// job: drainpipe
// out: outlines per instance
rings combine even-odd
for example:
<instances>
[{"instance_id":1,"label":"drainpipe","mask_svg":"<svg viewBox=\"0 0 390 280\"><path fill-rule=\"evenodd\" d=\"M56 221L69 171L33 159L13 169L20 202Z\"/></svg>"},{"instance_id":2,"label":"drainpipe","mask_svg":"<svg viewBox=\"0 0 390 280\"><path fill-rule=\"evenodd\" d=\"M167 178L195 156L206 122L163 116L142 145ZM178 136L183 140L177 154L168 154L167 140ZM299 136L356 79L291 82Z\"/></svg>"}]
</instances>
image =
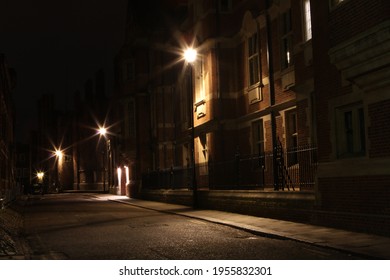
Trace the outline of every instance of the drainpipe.
<instances>
[{"instance_id":1,"label":"drainpipe","mask_svg":"<svg viewBox=\"0 0 390 280\"><path fill-rule=\"evenodd\" d=\"M215 78L216 84L216 94L215 99L216 97L217 110L214 106L214 113L213 117L217 124L218 128L217 135L214 135L213 144L215 144L216 140L215 137L218 137L218 140L222 139L223 128L221 123L222 117L222 106L223 106L220 89L220 43L219 39L220 35L220 16L219 1L215 1L216 17L215 16L216 25L215 36L214 36L217 40L215 43L215 62L216 80ZM213 158L214 160L217 154L221 155L224 148L224 141L221 145L213 145ZM211 186L212 183L210 179L210 174L209 177L209 190L214 186Z\"/></svg>"},{"instance_id":2,"label":"drainpipe","mask_svg":"<svg viewBox=\"0 0 390 280\"><path fill-rule=\"evenodd\" d=\"M271 20L269 14L270 0L266 0L266 9L265 13L266 21L267 43L267 59L269 74L269 85L270 93L269 91L270 104L271 126L272 149L273 153L273 178L274 190L279 190L279 184L278 171L277 173L278 167L277 160L276 155L277 157L277 145L276 124L276 120L274 108L275 102L275 92L274 79L273 58L272 47L271 24Z\"/></svg>"}]
</instances>

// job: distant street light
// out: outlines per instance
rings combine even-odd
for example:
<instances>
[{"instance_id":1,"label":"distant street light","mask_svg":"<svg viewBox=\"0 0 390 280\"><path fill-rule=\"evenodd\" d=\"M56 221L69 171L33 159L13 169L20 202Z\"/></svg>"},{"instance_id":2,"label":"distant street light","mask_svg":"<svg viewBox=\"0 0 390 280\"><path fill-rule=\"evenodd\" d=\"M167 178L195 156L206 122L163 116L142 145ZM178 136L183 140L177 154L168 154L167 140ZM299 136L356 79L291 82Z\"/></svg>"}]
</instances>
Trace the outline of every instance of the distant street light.
<instances>
[{"instance_id":1,"label":"distant street light","mask_svg":"<svg viewBox=\"0 0 390 280\"><path fill-rule=\"evenodd\" d=\"M107 129L104 127L100 127L98 130L99 134L102 136L106 136L107 132Z\"/></svg>"},{"instance_id":2,"label":"distant street light","mask_svg":"<svg viewBox=\"0 0 390 280\"><path fill-rule=\"evenodd\" d=\"M37 172L36 176L37 176L39 184L40 183L44 182L43 181L44 176L44 172Z\"/></svg>"},{"instance_id":3,"label":"distant street light","mask_svg":"<svg viewBox=\"0 0 390 280\"><path fill-rule=\"evenodd\" d=\"M189 103L190 122L191 126L191 162L193 170L192 171L192 177L193 199L193 208L197 208L198 204L197 197L197 183L196 179L195 158L195 137L194 126L193 105L194 99L193 76L193 65L192 65L196 60L197 56L197 52L194 48L189 48L184 51L183 56L186 62L188 63L190 72L190 89L191 93Z\"/></svg>"},{"instance_id":4,"label":"distant street light","mask_svg":"<svg viewBox=\"0 0 390 280\"><path fill-rule=\"evenodd\" d=\"M60 159L61 158L63 157L63 152L60 150L56 150L55 153L56 157Z\"/></svg>"}]
</instances>

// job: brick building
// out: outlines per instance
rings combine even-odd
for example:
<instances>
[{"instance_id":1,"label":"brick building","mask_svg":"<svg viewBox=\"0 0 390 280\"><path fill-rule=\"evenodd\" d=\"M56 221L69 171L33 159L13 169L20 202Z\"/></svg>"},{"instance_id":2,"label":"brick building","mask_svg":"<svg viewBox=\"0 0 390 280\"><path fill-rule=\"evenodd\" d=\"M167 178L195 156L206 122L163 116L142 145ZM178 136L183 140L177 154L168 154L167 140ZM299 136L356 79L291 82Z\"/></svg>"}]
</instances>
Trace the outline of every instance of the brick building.
<instances>
[{"instance_id":1,"label":"brick building","mask_svg":"<svg viewBox=\"0 0 390 280\"><path fill-rule=\"evenodd\" d=\"M191 205L195 200L198 206L286 219L334 224L338 211L360 213L354 205L365 205L377 214L385 214L387 176L384 165L370 165L379 162L386 162L386 142L382 142L381 118L388 118L383 100L387 100L386 61L379 61L380 56L386 57L386 25L382 23L388 10L383 1L367 4L362 1L311 1L307 0L251 1L193 1L160 1L157 15L149 11L148 0L139 5L129 1L128 26L125 44L116 60L116 99L119 109L116 118L122 124L117 131L119 162L126 172L127 194ZM367 54L347 56L356 39L360 48L371 50L373 46L361 44L365 38L382 43L370 58ZM353 191L356 180L361 180L366 185L371 178L379 192L370 193L372 206L362 201L370 191L361 187ZM183 54L188 46L197 49L196 61L190 63L184 61ZM350 163L347 167L341 158L348 153L359 154L352 162L360 166L354 169ZM379 94L359 100L363 96L360 83ZM377 123L368 127L367 113L371 114ZM367 176L357 178L360 168L366 169ZM374 88L370 82L374 77L382 80ZM357 195L349 204L344 203L352 192ZM351 65L361 61L364 67L359 70ZM367 75L365 69L382 75ZM347 15L351 18L348 24L342 24ZM341 138L335 135L342 131L346 132ZM382 199L382 206L374 204ZM375 30L383 31L378 37ZM366 149L361 158L362 146ZM366 28L371 30L359 35ZM372 166L369 171L363 166ZM360 14L363 10L371 13Z\"/></svg>"},{"instance_id":2,"label":"brick building","mask_svg":"<svg viewBox=\"0 0 390 280\"><path fill-rule=\"evenodd\" d=\"M288 208L291 202L295 205L300 201L304 201L303 212L314 205L314 173L316 165L314 154L315 132L311 108L313 87L310 18L310 6L305 6L303 2L292 6L288 0L277 3L253 1L161 1L158 14L144 13L148 8L146 2L142 4L129 3L127 40L117 59L117 85L116 92L118 107L122 106L117 117L122 123L119 152L122 156L123 166L130 167L129 182L146 197L159 196L162 188L182 203L192 203L194 184L203 207L214 207L224 204L236 205L239 197L262 200L265 192L270 199L269 205L278 203ZM183 59L183 51L191 45L198 50L197 61L188 65ZM245 209L247 205L242 205L243 211L263 212L263 209ZM228 198L233 200L226 203L226 190L233 191ZM272 207L265 212L274 214ZM193 154L195 158L195 173L193 167Z\"/></svg>"},{"instance_id":3,"label":"brick building","mask_svg":"<svg viewBox=\"0 0 390 280\"><path fill-rule=\"evenodd\" d=\"M99 135L98 130L109 122L108 114L109 106L109 101L105 94L105 74L100 70L95 73L94 79L88 79L85 83L83 96L79 91L74 94L74 106L73 110L57 109L56 102L53 94L44 94L38 101L38 129L31 136L31 183L37 183L37 172L44 172L43 184L46 192L55 192L63 190L78 190L107 191L114 183L110 181L112 172L111 164L109 164L107 142L105 137Z\"/></svg>"},{"instance_id":4,"label":"brick building","mask_svg":"<svg viewBox=\"0 0 390 280\"><path fill-rule=\"evenodd\" d=\"M19 194L19 190L16 187L15 176L14 139L14 107L12 97L13 90L16 84L16 74L14 70L8 66L6 59L4 54L0 54L0 195L1 203L7 203L14 199Z\"/></svg>"},{"instance_id":5,"label":"brick building","mask_svg":"<svg viewBox=\"0 0 390 280\"><path fill-rule=\"evenodd\" d=\"M73 186L69 189L80 190L93 190L108 191L110 185L114 185L110 180L111 171L108 159L108 150L106 138L98 134L99 128L106 126L109 122L108 114L109 108L109 101L105 94L106 90L105 75L103 70L100 70L95 73L94 79L89 79L85 82L84 89L84 93L76 92L74 96L74 112L72 112L70 120L70 126L68 132L71 137L69 152L71 156L72 168L72 174L68 174L73 178Z\"/></svg>"},{"instance_id":6,"label":"brick building","mask_svg":"<svg viewBox=\"0 0 390 280\"><path fill-rule=\"evenodd\" d=\"M30 147L28 144L20 143L22 142L17 142L14 147L15 159L15 180L18 187L23 193L27 194L30 190L29 185L30 187L30 167L31 169L30 160Z\"/></svg>"},{"instance_id":7,"label":"brick building","mask_svg":"<svg viewBox=\"0 0 390 280\"><path fill-rule=\"evenodd\" d=\"M45 192L50 192L54 191L58 182L57 161L55 155L56 150L62 149L59 137L59 133L57 125L59 120L59 113L55 103L55 98L53 94L46 93L41 95L41 96L37 101L38 122L36 131L32 131L30 137L30 150L31 154L30 161L31 166L30 169L30 187L32 187L39 182L43 187ZM38 179L38 173L41 173L42 171L44 175L42 179Z\"/></svg>"},{"instance_id":8,"label":"brick building","mask_svg":"<svg viewBox=\"0 0 390 280\"><path fill-rule=\"evenodd\" d=\"M367 230L389 233L390 229L390 167L390 130L388 124L390 120L390 62L389 20L390 6L389 1L335 0L328 3L324 1L312 1L314 73L318 140L318 153L319 165L317 177L317 191L319 211L317 216L321 221L354 229L363 227Z\"/></svg>"}]
</instances>

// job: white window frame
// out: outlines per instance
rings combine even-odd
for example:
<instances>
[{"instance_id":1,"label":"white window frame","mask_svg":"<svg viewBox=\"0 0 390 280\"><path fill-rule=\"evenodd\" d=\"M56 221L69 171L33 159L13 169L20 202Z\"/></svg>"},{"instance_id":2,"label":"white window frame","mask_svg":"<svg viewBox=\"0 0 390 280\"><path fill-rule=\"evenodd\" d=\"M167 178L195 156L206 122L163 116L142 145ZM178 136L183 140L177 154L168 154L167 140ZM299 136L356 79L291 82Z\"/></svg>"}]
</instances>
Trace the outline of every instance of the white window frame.
<instances>
[{"instance_id":1,"label":"white window frame","mask_svg":"<svg viewBox=\"0 0 390 280\"><path fill-rule=\"evenodd\" d=\"M248 37L247 42L247 47L248 69L248 86L251 87L258 85L260 82L260 71L259 50L259 36L257 32L253 34L251 35L253 36Z\"/></svg>"},{"instance_id":2,"label":"white window frame","mask_svg":"<svg viewBox=\"0 0 390 280\"><path fill-rule=\"evenodd\" d=\"M310 0L303 0L303 4L302 6L303 12L304 36L304 40L307 41L311 40L312 38L312 30L311 11L311 5Z\"/></svg>"}]
</instances>

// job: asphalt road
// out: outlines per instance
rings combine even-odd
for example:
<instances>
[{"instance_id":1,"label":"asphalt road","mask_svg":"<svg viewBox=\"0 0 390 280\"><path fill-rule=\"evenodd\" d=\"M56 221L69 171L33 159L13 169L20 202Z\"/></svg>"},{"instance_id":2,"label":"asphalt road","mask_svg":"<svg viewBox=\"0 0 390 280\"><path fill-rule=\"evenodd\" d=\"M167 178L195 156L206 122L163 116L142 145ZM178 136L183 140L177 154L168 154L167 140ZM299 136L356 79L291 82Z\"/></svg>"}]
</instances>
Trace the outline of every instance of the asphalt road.
<instances>
[{"instance_id":1,"label":"asphalt road","mask_svg":"<svg viewBox=\"0 0 390 280\"><path fill-rule=\"evenodd\" d=\"M345 260L359 258L336 250L326 249L290 240L273 239L254 235L248 232L226 226L175 215L160 212L100 199L92 194L55 194L57 195L34 196L29 199L25 206L24 213L24 236L30 252L29 259L112 260L165 260L188 260L192 259L203 260L227 260L234 259L241 260L252 259L282 260L341 259Z\"/></svg>"}]
</instances>

